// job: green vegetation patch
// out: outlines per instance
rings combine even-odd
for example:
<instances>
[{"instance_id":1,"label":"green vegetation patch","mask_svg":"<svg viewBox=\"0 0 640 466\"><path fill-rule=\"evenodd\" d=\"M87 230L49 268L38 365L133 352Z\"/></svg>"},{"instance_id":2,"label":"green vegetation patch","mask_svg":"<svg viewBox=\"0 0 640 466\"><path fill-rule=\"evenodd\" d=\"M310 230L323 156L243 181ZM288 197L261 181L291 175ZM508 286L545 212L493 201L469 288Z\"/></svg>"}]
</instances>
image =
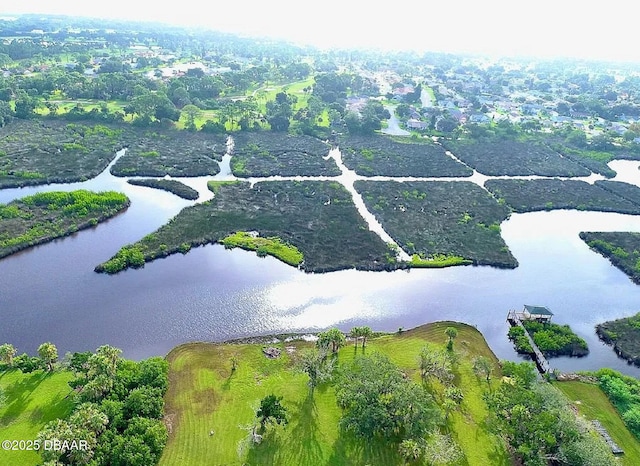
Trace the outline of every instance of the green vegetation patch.
<instances>
[{"instance_id":1,"label":"green vegetation patch","mask_svg":"<svg viewBox=\"0 0 640 466\"><path fill-rule=\"evenodd\" d=\"M501 176L506 175L513 176L526 175L559 176L573 177L582 176L588 176L592 173L585 167L562 156L543 143L535 141L522 141L499 139L485 141L470 140L446 141L445 146L458 158L482 174L493 176Z\"/></svg>"},{"instance_id":2,"label":"green vegetation patch","mask_svg":"<svg viewBox=\"0 0 640 466\"><path fill-rule=\"evenodd\" d=\"M430 259L458 257L458 262L514 268L517 263L500 235L500 223L508 217L509 209L499 203L483 189L471 182L446 182L442 181L424 182L356 181L354 186L360 192L367 207L377 218L386 230L407 253Z\"/></svg>"},{"instance_id":3,"label":"green vegetation patch","mask_svg":"<svg viewBox=\"0 0 640 466\"><path fill-rule=\"evenodd\" d=\"M508 337L513 343L516 351L520 354L526 354L530 355L534 353L533 348L526 333L525 329L519 326L514 326L509 329L508 333Z\"/></svg>"},{"instance_id":4,"label":"green vegetation patch","mask_svg":"<svg viewBox=\"0 0 640 466\"><path fill-rule=\"evenodd\" d=\"M597 371L596 374L600 387L615 407L630 432L634 435L636 439L640 439L640 380L634 377L624 375L617 371L608 368L604 368Z\"/></svg>"},{"instance_id":5,"label":"green vegetation patch","mask_svg":"<svg viewBox=\"0 0 640 466\"><path fill-rule=\"evenodd\" d=\"M304 258L302 253L294 246L285 243L279 238L275 237L263 238L251 232L237 232L222 239L221 242L226 248L233 248L238 247L252 251L256 251L257 255L262 257L268 255L275 257L284 262L290 265L297 266L301 264Z\"/></svg>"},{"instance_id":6,"label":"green vegetation patch","mask_svg":"<svg viewBox=\"0 0 640 466\"><path fill-rule=\"evenodd\" d=\"M327 158L330 146L316 138L304 135L296 136L284 133L264 132L256 133L242 133L234 134L234 147L231 168L234 175L240 177L289 176L336 176L341 173L334 161Z\"/></svg>"},{"instance_id":7,"label":"green vegetation patch","mask_svg":"<svg viewBox=\"0 0 640 466\"><path fill-rule=\"evenodd\" d=\"M79 230L93 226L117 214L129 206L130 200L123 194L115 192L102 192L96 193L84 190L68 192L45 192L22 198L7 204L0 204L0 258L4 257L26 248L51 241L57 238L69 235Z\"/></svg>"},{"instance_id":8,"label":"green vegetation patch","mask_svg":"<svg viewBox=\"0 0 640 466\"><path fill-rule=\"evenodd\" d=\"M154 128L153 132L149 130L137 129L134 134L129 140L126 154L118 160L111 170L112 174L119 176L152 176L161 177L166 175L175 176L198 176L215 175L220 171L218 162L227 150L226 141L226 136L213 134Z\"/></svg>"},{"instance_id":9,"label":"green vegetation patch","mask_svg":"<svg viewBox=\"0 0 640 466\"><path fill-rule=\"evenodd\" d=\"M561 325L550 322L544 323L528 320L530 321L523 321L524 326L536 345L544 355L548 357L563 356L577 356L579 357L587 355L589 351L586 341L574 333L568 325Z\"/></svg>"},{"instance_id":10,"label":"green vegetation patch","mask_svg":"<svg viewBox=\"0 0 640 466\"><path fill-rule=\"evenodd\" d=\"M606 164L616 158L629 158L616 153L592 150L588 150L584 148L580 148L562 143L554 142L549 143L550 146L564 157L585 167L591 171L602 175L608 178L614 177L617 173Z\"/></svg>"},{"instance_id":11,"label":"green vegetation patch","mask_svg":"<svg viewBox=\"0 0 640 466\"><path fill-rule=\"evenodd\" d=\"M577 466L599 465L606 466L614 466L618 464L610 448L590 424L576 414L572 405L562 392L553 385L536 379L537 374L533 363L518 363L503 361L502 370L505 377L497 389L484 395L490 412L488 424L508 442L514 457L513 464L528 466L538 466L558 464ZM552 458L563 458L557 463Z\"/></svg>"},{"instance_id":12,"label":"green vegetation patch","mask_svg":"<svg viewBox=\"0 0 640 466\"><path fill-rule=\"evenodd\" d=\"M572 401L574 408L588 421L598 420L617 445L624 450L624 455L619 456L619 463L625 466L634 466L640 463L640 444L626 427L622 419L612 404L599 386L595 384L576 381L566 381L553 384L559 389Z\"/></svg>"},{"instance_id":13,"label":"green vegetation patch","mask_svg":"<svg viewBox=\"0 0 640 466\"><path fill-rule=\"evenodd\" d=\"M588 244L590 248L605 256L615 266L627 274L634 283L640 284L640 233L634 232L580 232L580 238Z\"/></svg>"},{"instance_id":14,"label":"green vegetation patch","mask_svg":"<svg viewBox=\"0 0 640 466\"><path fill-rule=\"evenodd\" d=\"M441 268L460 265L467 265L472 264L472 261L459 256L449 256L441 254L437 254L430 258L424 258L417 254L413 254L410 263L411 267L418 268Z\"/></svg>"},{"instance_id":15,"label":"green vegetation patch","mask_svg":"<svg viewBox=\"0 0 640 466\"><path fill-rule=\"evenodd\" d=\"M408 140L404 142L386 136L375 136L367 137L351 136L340 141L340 148L345 165L360 175L371 176L381 175L390 176L451 177L466 177L472 175L472 170L446 154L443 147L427 139L417 140Z\"/></svg>"},{"instance_id":16,"label":"green vegetation patch","mask_svg":"<svg viewBox=\"0 0 640 466\"><path fill-rule=\"evenodd\" d=\"M185 466L207 464L215 457L216 464L273 464L305 466L371 464L399 465L406 464L393 440L382 436L365 439L339 428L343 411L338 405L337 383L340 370L350 368L354 360L364 355L380 354L389 358L409 381L419 384L421 380L418 361L421 350L427 345L444 348L447 340L445 329L450 326L456 328L455 353L458 357L453 369L453 384L460 389L462 400L458 407L449 413L444 429L458 445L463 458L454 464L507 466L511 464L503 440L489 432L485 421L488 413L481 396L501 376L497 360L478 331L467 325L450 322L438 322L396 334L368 338L365 349L348 344L339 350L334 360L334 377L310 390L308 376L299 369L302 355L314 348L314 343L297 340L268 344L280 350L280 357L269 358L263 353L264 343L188 344L177 347L167 356L170 365L165 417L171 424L169 439L160 462L161 466ZM282 398L281 403L287 411L288 424L284 427L271 427L264 433L260 444L251 445L247 440L256 419L255 412L261 400L270 393ZM479 355L485 356L495 368L489 383L474 374L472 360ZM445 388L436 382L427 388L438 403L444 395Z\"/></svg>"},{"instance_id":17,"label":"green vegetation patch","mask_svg":"<svg viewBox=\"0 0 640 466\"><path fill-rule=\"evenodd\" d=\"M0 372L0 392L3 393L4 402L0 402L0 431L2 435L2 440L35 440L39 431L50 421L67 416L73 408L74 404L73 400L69 395L73 392L68 383L73 377L71 372L63 371L52 373L39 370L29 373L23 373L19 370L13 369ZM42 462L41 458L37 451L19 450L9 450L2 448L0 452L0 464L9 465L34 466Z\"/></svg>"},{"instance_id":18,"label":"green vegetation patch","mask_svg":"<svg viewBox=\"0 0 640 466\"><path fill-rule=\"evenodd\" d=\"M606 343L613 346L614 351L621 357L640 367L640 313L633 316L625 318L604 322L596 326L596 332L600 339Z\"/></svg>"},{"instance_id":19,"label":"green vegetation patch","mask_svg":"<svg viewBox=\"0 0 640 466\"><path fill-rule=\"evenodd\" d=\"M497 179L485 181L485 187L499 199L502 199L517 212L526 212L559 209L570 209L613 212L629 214L640 214L640 203L635 203L616 194L611 190L604 189L598 185L576 180L542 179L532 180Z\"/></svg>"},{"instance_id":20,"label":"green vegetation patch","mask_svg":"<svg viewBox=\"0 0 640 466\"><path fill-rule=\"evenodd\" d=\"M111 260L97 267L96 271L113 273L131 266L138 266L145 262L177 252L185 252L192 246L220 242L225 238L237 232L255 231L262 238L277 237L284 243L295 247L305 256L301 268L309 272L322 272L350 268L374 270L392 269L400 265L388 260L389 248L375 233L371 232L355 207L349 192L339 183L315 181L284 181L280 182L261 182L251 186L247 183L216 183L212 185L215 195L211 201L184 209L166 225L133 245L125 247Z\"/></svg>"},{"instance_id":21,"label":"green vegetation patch","mask_svg":"<svg viewBox=\"0 0 640 466\"><path fill-rule=\"evenodd\" d=\"M18 187L22 186L81 181L94 177L106 168L110 161L115 157L115 153L125 145L124 131L118 128L101 125L67 124L58 121L26 120L15 120L0 128L0 153L6 154L0 158L0 188Z\"/></svg>"},{"instance_id":22,"label":"green vegetation patch","mask_svg":"<svg viewBox=\"0 0 640 466\"><path fill-rule=\"evenodd\" d=\"M190 200L194 200L198 199L199 195L198 191L177 180L157 179L141 179L135 178L128 180L128 183L133 185L149 187L164 190L170 192L184 199Z\"/></svg>"},{"instance_id":23,"label":"green vegetation patch","mask_svg":"<svg viewBox=\"0 0 640 466\"><path fill-rule=\"evenodd\" d=\"M597 180L594 185L611 192L637 205L640 205L640 187L628 183L605 180Z\"/></svg>"}]
</instances>

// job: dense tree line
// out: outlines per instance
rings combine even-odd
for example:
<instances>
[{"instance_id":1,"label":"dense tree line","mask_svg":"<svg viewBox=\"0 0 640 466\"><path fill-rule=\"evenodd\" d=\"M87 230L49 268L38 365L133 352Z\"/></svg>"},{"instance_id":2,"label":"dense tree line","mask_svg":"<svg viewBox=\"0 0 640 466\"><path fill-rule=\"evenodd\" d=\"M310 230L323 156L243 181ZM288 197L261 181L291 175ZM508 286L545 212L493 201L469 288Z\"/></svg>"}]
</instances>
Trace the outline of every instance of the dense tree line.
<instances>
[{"instance_id":1,"label":"dense tree line","mask_svg":"<svg viewBox=\"0 0 640 466\"><path fill-rule=\"evenodd\" d=\"M509 378L507 382L503 382L498 389L485 395L486 402L490 412L490 427L506 439L520 464L528 466L563 465L572 466L591 465L614 465L618 463L601 437L593 435L586 422L574 414L567 400L558 390L547 382L537 382L535 368L532 363L523 363L503 362L503 374Z\"/></svg>"},{"instance_id":2,"label":"dense tree line","mask_svg":"<svg viewBox=\"0 0 640 466\"><path fill-rule=\"evenodd\" d=\"M40 452L45 466L75 465L146 466L157 464L168 437L167 431L162 419L164 412L164 395L168 386L168 363L163 358L153 357L139 362L123 359L119 349L106 345L100 347L94 352L84 352L68 354L59 363L57 349L53 343L45 342L38 349L38 356L32 357L25 354L18 356L14 346L7 343L0 345L0 364L4 369L13 368L26 373L38 370L67 370L73 372L74 377L69 383L76 406L66 418L54 420L46 424L37 437L41 448ZM57 449L45 448L45 441L59 441L62 447ZM79 447L80 440L84 445Z\"/></svg>"},{"instance_id":3,"label":"dense tree line","mask_svg":"<svg viewBox=\"0 0 640 466\"><path fill-rule=\"evenodd\" d=\"M622 417L624 422L636 438L640 439L640 381L634 377L626 376L618 372L611 369L600 369L596 374L601 388L610 400Z\"/></svg>"},{"instance_id":4,"label":"dense tree line","mask_svg":"<svg viewBox=\"0 0 640 466\"><path fill-rule=\"evenodd\" d=\"M101 346L94 352L75 353L67 359L68 368L74 372L75 378L69 383L73 388L77 405L69 417L51 422L45 426L38 436L41 440L52 439L85 439L90 447L84 450L41 451L45 464L98 465L146 466L156 464L167 441L167 432L162 420L164 409L163 397L168 385L168 364L163 358L155 357L138 362L122 359L119 349L109 346Z\"/></svg>"}]
</instances>

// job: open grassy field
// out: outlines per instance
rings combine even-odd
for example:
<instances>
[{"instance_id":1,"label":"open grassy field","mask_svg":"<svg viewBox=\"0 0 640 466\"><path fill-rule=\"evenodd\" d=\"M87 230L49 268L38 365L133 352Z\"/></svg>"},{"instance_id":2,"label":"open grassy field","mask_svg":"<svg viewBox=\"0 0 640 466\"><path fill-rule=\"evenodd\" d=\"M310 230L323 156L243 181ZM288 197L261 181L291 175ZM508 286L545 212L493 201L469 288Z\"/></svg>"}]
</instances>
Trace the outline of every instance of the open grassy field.
<instances>
[{"instance_id":1,"label":"open grassy field","mask_svg":"<svg viewBox=\"0 0 640 466\"><path fill-rule=\"evenodd\" d=\"M308 377L294 369L294 361L300 350L314 344L303 341L273 343L283 350L278 359L267 359L262 352L263 344L218 344L194 343L177 347L168 355L170 384L165 400L170 437L160 462L161 466L218 465L341 465L378 464L383 465L404 464L395 449L380 441L366 443L340 431L338 425L341 413L337 405L334 387L330 384L320 385L311 396L307 383ZM412 379L420 380L417 360L420 350L428 343L444 346L447 339L444 330L452 325L459 331L453 347L461 359L455 370L455 383L465 392L461 410L451 415L447 427L464 452L466 458L457 464L468 465L511 465L503 442L487 432L484 422L487 412L481 395L489 386L473 374L471 359L484 354L497 366L497 360L478 331L468 325L440 321L397 334L379 336L368 341L365 353L380 352L386 354ZM250 449L240 449L254 418L254 411L260 399L271 393L283 396L282 404L288 409L289 425L271 430L261 444ZM338 364L348 363L362 351L361 344L356 350L352 343L339 350ZM237 370L231 371L231 361L234 356L238 362ZM493 378L498 381L501 374L495 373Z\"/></svg>"},{"instance_id":2,"label":"open grassy field","mask_svg":"<svg viewBox=\"0 0 640 466\"><path fill-rule=\"evenodd\" d=\"M614 441L624 450L625 454L619 458L622 465L634 466L640 464L640 445L626 427L615 409L606 396L597 385L582 382L572 381L570 382L559 382L555 384L569 399L575 403L579 413L583 415L587 420L599 420L606 429Z\"/></svg>"},{"instance_id":3,"label":"open grassy field","mask_svg":"<svg viewBox=\"0 0 640 466\"><path fill-rule=\"evenodd\" d=\"M59 371L52 374L41 371L25 374L16 369L0 373L0 385L6 397L6 403L0 407L0 441L9 440L34 440L41 429L49 421L67 416L71 412L72 406L72 398L64 398L72 391L68 384L72 377L71 372ZM33 466L41 463L41 456L35 451L7 451L0 448L0 465Z\"/></svg>"}]
</instances>

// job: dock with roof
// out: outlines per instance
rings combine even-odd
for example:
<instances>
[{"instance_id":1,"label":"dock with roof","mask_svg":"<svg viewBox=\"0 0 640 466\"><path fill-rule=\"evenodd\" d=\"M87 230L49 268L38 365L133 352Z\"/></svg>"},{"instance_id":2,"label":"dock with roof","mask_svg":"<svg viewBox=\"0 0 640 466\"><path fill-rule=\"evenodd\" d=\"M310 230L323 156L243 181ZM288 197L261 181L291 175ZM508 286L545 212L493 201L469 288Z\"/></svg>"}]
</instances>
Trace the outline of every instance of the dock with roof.
<instances>
[{"instance_id":1,"label":"dock with roof","mask_svg":"<svg viewBox=\"0 0 640 466\"><path fill-rule=\"evenodd\" d=\"M520 326L523 330L533 350L532 356L539 370L543 375L551 371L549 362L534 342L529 333L523 325L523 321L532 320L544 323L550 322L553 314L547 307L530 305L524 305L523 311L510 310L507 316L507 320L511 326Z\"/></svg>"}]
</instances>

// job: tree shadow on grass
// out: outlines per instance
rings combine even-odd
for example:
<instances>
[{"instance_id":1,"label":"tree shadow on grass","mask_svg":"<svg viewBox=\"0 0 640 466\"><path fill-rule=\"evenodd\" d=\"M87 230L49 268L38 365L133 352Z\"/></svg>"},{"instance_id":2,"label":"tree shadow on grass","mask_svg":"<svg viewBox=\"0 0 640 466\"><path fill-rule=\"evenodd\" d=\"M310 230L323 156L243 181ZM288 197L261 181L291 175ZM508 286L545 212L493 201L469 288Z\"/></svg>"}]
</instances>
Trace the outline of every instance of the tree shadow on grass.
<instances>
[{"instance_id":1,"label":"tree shadow on grass","mask_svg":"<svg viewBox=\"0 0 640 466\"><path fill-rule=\"evenodd\" d=\"M367 439L357 437L350 432L346 432L342 430L338 439L334 442L331 456L325 464L330 465L348 465L355 464L386 465L403 464L396 445L384 439L379 438Z\"/></svg>"},{"instance_id":2,"label":"tree shadow on grass","mask_svg":"<svg viewBox=\"0 0 640 466\"><path fill-rule=\"evenodd\" d=\"M269 429L264 435L262 443L251 446L246 459L246 463L259 465L266 464L294 464L300 466L317 466L323 464L334 464L326 461L323 457L322 447L318 437L319 428L317 419L318 415L317 407L312 393L310 391L306 398L290 411L297 413L295 420L285 427L289 432L281 435L276 431L282 428Z\"/></svg>"},{"instance_id":3,"label":"tree shadow on grass","mask_svg":"<svg viewBox=\"0 0 640 466\"><path fill-rule=\"evenodd\" d=\"M291 426L291 437L295 444L293 449L295 456L295 464L302 465L317 465L322 463L322 453L321 442L317 439L318 431L318 426L317 419L318 415L317 408L312 392L310 391L305 399L296 408L298 414L296 423Z\"/></svg>"},{"instance_id":4,"label":"tree shadow on grass","mask_svg":"<svg viewBox=\"0 0 640 466\"><path fill-rule=\"evenodd\" d=\"M510 465L515 464L515 459L509 453L506 448L500 448L496 446L488 455L491 460L492 465L500 466L502 465L506 466Z\"/></svg>"},{"instance_id":5,"label":"tree shadow on grass","mask_svg":"<svg viewBox=\"0 0 640 466\"><path fill-rule=\"evenodd\" d=\"M0 426L5 426L9 424L21 415L26 409L31 399L32 392L45 380L52 374L45 372L35 372L28 375L25 375L23 379L14 383L6 388L4 391L6 398L6 408L3 415L0 419Z\"/></svg>"},{"instance_id":6,"label":"tree shadow on grass","mask_svg":"<svg viewBox=\"0 0 640 466\"><path fill-rule=\"evenodd\" d=\"M259 444L250 445L246 459L242 464L255 465L270 465L283 464L280 457L284 447L282 441L274 432L270 431L263 435L263 441Z\"/></svg>"},{"instance_id":7,"label":"tree shadow on grass","mask_svg":"<svg viewBox=\"0 0 640 466\"><path fill-rule=\"evenodd\" d=\"M221 386L222 390L227 391L231 390L230 389L232 379L235 378L236 372L237 371L230 371L230 373L228 377L226 377L224 382Z\"/></svg>"}]
</instances>

